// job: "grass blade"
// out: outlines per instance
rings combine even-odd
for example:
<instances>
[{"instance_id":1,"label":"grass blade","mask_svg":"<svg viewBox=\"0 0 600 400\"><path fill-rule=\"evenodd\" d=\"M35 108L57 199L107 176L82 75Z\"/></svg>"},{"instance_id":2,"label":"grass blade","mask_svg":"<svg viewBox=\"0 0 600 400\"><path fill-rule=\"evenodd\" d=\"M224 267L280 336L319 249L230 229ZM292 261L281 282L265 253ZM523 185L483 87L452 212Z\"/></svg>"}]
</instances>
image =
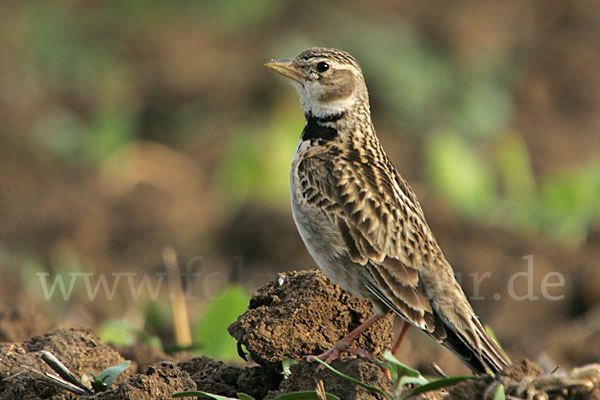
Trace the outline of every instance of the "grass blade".
<instances>
[{"instance_id":1,"label":"grass blade","mask_svg":"<svg viewBox=\"0 0 600 400\"><path fill-rule=\"evenodd\" d=\"M283 394L274 399L276 400L320 400L316 391L307 391L305 392L295 392ZM339 397L329 393L325 393L326 399L329 400L340 400Z\"/></svg>"},{"instance_id":2,"label":"grass blade","mask_svg":"<svg viewBox=\"0 0 600 400\"><path fill-rule=\"evenodd\" d=\"M378 387L372 386L360 381L341 372L332 367L328 364L317 358L313 359L318 362L325 367L337 375L366 389L373 392L381 394L386 398L391 400L391 397L384 391Z\"/></svg>"},{"instance_id":3,"label":"grass blade","mask_svg":"<svg viewBox=\"0 0 600 400\"><path fill-rule=\"evenodd\" d=\"M183 392L179 392L172 395L174 398L185 397L194 397L205 396L215 400L239 400L239 399L222 396L208 393L200 391L185 391Z\"/></svg>"},{"instance_id":4,"label":"grass blade","mask_svg":"<svg viewBox=\"0 0 600 400\"><path fill-rule=\"evenodd\" d=\"M454 376L452 377L444 378L435 380L423 385L419 386L401 397L401 400L403 400L416 395L432 391L439 390L439 389L454 385L465 380L470 379L477 378L474 376Z\"/></svg>"}]
</instances>

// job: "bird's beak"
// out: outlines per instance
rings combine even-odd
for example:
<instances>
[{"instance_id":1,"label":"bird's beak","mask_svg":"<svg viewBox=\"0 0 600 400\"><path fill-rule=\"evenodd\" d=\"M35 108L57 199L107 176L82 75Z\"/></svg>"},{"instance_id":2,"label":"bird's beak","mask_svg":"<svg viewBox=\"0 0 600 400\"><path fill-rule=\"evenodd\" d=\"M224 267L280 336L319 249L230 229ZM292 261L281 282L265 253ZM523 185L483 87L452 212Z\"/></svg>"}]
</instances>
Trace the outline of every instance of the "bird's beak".
<instances>
[{"instance_id":1,"label":"bird's beak","mask_svg":"<svg viewBox=\"0 0 600 400\"><path fill-rule=\"evenodd\" d=\"M266 67L275 71L287 78L289 78L301 84L302 84L305 79L304 75L293 65L293 59L281 59L279 60L273 60L265 64L265 68Z\"/></svg>"}]
</instances>

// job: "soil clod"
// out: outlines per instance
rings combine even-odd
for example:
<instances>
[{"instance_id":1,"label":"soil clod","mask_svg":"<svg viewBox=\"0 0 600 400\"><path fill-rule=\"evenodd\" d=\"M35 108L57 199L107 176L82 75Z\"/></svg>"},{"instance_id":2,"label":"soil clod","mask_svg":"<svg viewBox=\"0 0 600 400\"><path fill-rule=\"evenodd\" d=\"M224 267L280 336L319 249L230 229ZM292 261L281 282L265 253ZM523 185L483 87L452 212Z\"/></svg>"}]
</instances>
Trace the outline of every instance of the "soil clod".
<instances>
[{"instance_id":1,"label":"soil clod","mask_svg":"<svg viewBox=\"0 0 600 400\"><path fill-rule=\"evenodd\" d=\"M329 349L340 339L373 314L372 304L369 300L356 298L335 285L318 269L307 271L289 272L258 290L252 297L248 310L229 327L230 334L246 347L253 361L264 366L279 366L282 361L288 359L298 360L305 356L319 354ZM381 358L384 352L391 345L393 317L389 315L376 323L356 339L352 345L365 350L377 358Z\"/></svg>"}]
</instances>

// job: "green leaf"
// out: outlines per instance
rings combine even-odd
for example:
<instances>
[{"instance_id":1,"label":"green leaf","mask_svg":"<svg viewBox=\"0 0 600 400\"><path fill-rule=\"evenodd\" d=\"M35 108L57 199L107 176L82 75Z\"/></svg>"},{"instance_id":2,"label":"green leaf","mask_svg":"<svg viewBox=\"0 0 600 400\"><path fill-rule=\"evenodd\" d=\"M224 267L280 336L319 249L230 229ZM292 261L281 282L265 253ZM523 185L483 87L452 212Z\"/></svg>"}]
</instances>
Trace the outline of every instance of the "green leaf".
<instances>
[{"instance_id":1,"label":"green leaf","mask_svg":"<svg viewBox=\"0 0 600 400\"><path fill-rule=\"evenodd\" d=\"M130 367L131 362L128 360L117 366L110 367L101 372L91 383L93 388L96 393L105 391L109 387L116 377Z\"/></svg>"},{"instance_id":2,"label":"green leaf","mask_svg":"<svg viewBox=\"0 0 600 400\"><path fill-rule=\"evenodd\" d=\"M510 133L500 138L498 143L496 155L498 169L506 192L509 197L524 201L531 201L535 193L535 180L528 151L524 139L519 135L515 133Z\"/></svg>"},{"instance_id":3,"label":"green leaf","mask_svg":"<svg viewBox=\"0 0 600 400\"><path fill-rule=\"evenodd\" d=\"M237 399L208 393L200 391L186 391L182 392L179 392L172 395L174 398L185 397L195 397L204 396L217 400L239 400ZM255 399L249 398L253 400Z\"/></svg>"},{"instance_id":4,"label":"green leaf","mask_svg":"<svg viewBox=\"0 0 600 400\"><path fill-rule=\"evenodd\" d=\"M435 391L445 387L452 386L458 383L468 379L472 379L477 378L474 376L456 376L452 377L444 378L432 381L424 385L418 387L406 394L401 397L402 400L420 394L432 391Z\"/></svg>"},{"instance_id":5,"label":"green leaf","mask_svg":"<svg viewBox=\"0 0 600 400\"><path fill-rule=\"evenodd\" d=\"M108 385L109 385L113 382L115 378L130 367L131 361L128 360L117 366L110 367L101 372L98 376L98 379L100 379Z\"/></svg>"},{"instance_id":6,"label":"green leaf","mask_svg":"<svg viewBox=\"0 0 600 400\"><path fill-rule=\"evenodd\" d=\"M396 359L390 351L386 351L384 354L384 359L389 363L385 364L380 362L377 363L384 366L390 371L394 383L395 393L399 393L401 388L409 384L419 385L418 387L400 398L403 399L419 394L439 389L447 386L451 386L466 379L476 378L473 376L459 376L435 380L430 382L417 370L411 368L403 364Z\"/></svg>"},{"instance_id":7,"label":"green leaf","mask_svg":"<svg viewBox=\"0 0 600 400\"><path fill-rule=\"evenodd\" d=\"M238 398L241 400L255 400L254 398L246 394L242 393L237 393Z\"/></svg>"},{"instance_id":8,"label":"green leaf","mask_svg":"<svg viewBox=\"0 0 600 400\"><path fill-rule=\"evenodd\" d=\"M420 371L407 366L399 361L389 350L384 353L384 359L394 366L400 371L402 371L402 375L414 377L418 377L422 376Z\"/></svg>"},{"instance_id":9,"label":"green leaf","mask_svg":"<svg viewBox=\"0 0 600 400\"><path fill-rule=\"evenodd\" d=\"M157 348L162 348L162 344L157 336L150 335L139 329L133 326L129 323L123 320L106 320L97 328L97 334L104 342L124 346L130 346L137 342L141 342Z\"/></svg>"},{"instance_id":10,"label":"green leaf","mask_svg":"<svg viewBox=\"0 0 600 400\"><path fill-rule=\"evenodd\" d=\"M486 396L486 400L506 400L505 391L504 385L502 383L498 383L496 387L493 392L493 395L490 397Z\"/></svg>"},{"instance_id":11,"label":"green leaf","mask_svg":"<svg viewBox=\"0 0 600 400\"><path fill-rule=\"evenodd\" d=\"M288 359L287 359L282 361L282 375L284 375L284 379L287 379L291 374L290 367L298 362L296 360Z\"/></svg>"},{"instance_id":12,"label":"green leaf","mask_svg":"<svg viewBox=\"0 0 600 400\"><path fill-rule=\"evenodd\" d=\"M182 345L172 344L164 346L163 351L168 354L186 351L197 353L198 353L205 347L203 344L199 343L193 343L189 345Z\"/></svg>"},{"instance_id":13,"label":"green leaf","mask_svg":"<svg viewBox=\"0 0 600 400\"><path fill-rule=\"evenodd\" d=\"M595 162L568 173L562 173L547 179L542 186L539 201L541 230L548 232L565 243L574 245L583 243L586 237L589 228L600 212L600 163Z\"/></svg>"},{"instance_id":14,"label":"green leaf","mask_svg":"<svg viewBox=\"0 0 600 400\"><path fill-rule=\"evenodd\" d=\"M386 398L391 400L391 398L386 392L379 388L365 383L347 375L337 370L325 362L317 358L313 359L318 362L325 367L337 375L366 389L373 392L381 394Z\"/></svg>"},{"instance_id":15,"label":"green leaf","mask_svg":"<svg viewBox=\"0 0 600 400\"><path fill-rule=\"evenodd\" d=\"M411 368L398 361L390 351L386 351L384 354L384 359L388 362L387 364L375 361L381 366L388 369L395 386L399 388L409 384L414 384L423 385L429 382L423 377L419 371Z\"/></svg>"},{"instance_id":16,"label":"green leaf","mask_svg":"<svg viewBox=\"0 0 600 400\"><path fill-rule=\"evenodd\" d=\"M432 46L417 32L405 24L397 23L392 26L385 24L379 26L375 29L358 21L352 21L353 31L358 32L351 45L357 49L354 53L368 67L366 79L383 99L382 104L387 105L398 123L403 126L403 131L417 132L429 129L432 123L432 115L437 116L444 111L440 105L440 99L446 98L448 93L455 93L455 72L451 64L441 56L438 50ZM383 64L382 59L388 61Z\"/></svg>"},{"instance_id":17,"label":"green leaf","mask_svg":"<svg viewBox=\"0 0 600 400\"><path fill-rule=\"evenodd\" d=\"M209 305L195 330L194 343L202 343L203 347L201 353L213 358L229 360L237 359L238 355L237 351L236 342L227 332L228 326L236 320L238 316L245 311L249 302L250 296L247 290L239 285L231 285L215 297Z\"/></svg>"},{"instance_id":18,"label":"green leaf","mask_svg":"<svg viewBox=\"0 0 600 400\"><path fill-rule=\"evenodd\" d=\"M169 304L165 302L149 301L143 306L144 324L144 330L147 332L163 332L172 325L173 318L171 309Z\"/></svg>"},{"instance_id":19,"label":"green leaf","mask_svg":"<svg viewBox=\"0 0 600 400\"><path fill-rule=\"evenodd\" d=\"M98 111L96 119L90 127L90 138L87 150L91 154L91 158L99 162L103 161L110 154L133 139L134 129L134 121L132 113L125 108L112 106Z\"/></svg>"},{"instance_id":20,"label":"green leaf","mask_svg":"<svg viewBox=\"0 0 600 400\"><path fill-rule=\"evenodd\" d=\"M235 134L231 136L228 147L216 176L217 190L222 192L224 196L224 206L238 206L249 199L262 202L276 207L280 207L289 201L289 179L288 174L284 174L289 168L298 139L298 134L304 125L302 113L298 112L297 103L282 101L269 118L246 124Z\"/></svg>"},{"instance_id":21,"label":"green leaf","mask_svg":"<svg viewBox=\"0 0 600 400\"><path fill-rule=\"evenodd\" d=\"M446 198L453 207L467 217L478 218L488 211L496 196L493 176L488 166L477 154L474 147L455 132L445 131L429 135L426 146L426 166L428 177L436 191Z\"/></svg>"},{"instance_id":22,"label":"green leaf","mask_svg":"<svg viewBox=\"0 0 600 400\"><path fill-rule=\"evenodd\" d=\"M302 392L295 392L283 394L275 398L275 400L319 400L318 394L314 391L306 391ZM337 396L329 393L325 393L326 398L329 400L339 400L341 399Z\"/></svg>"},{"instance_id":23,"label":"green leaf","mask_svg":"<svg viewBox=\"0 0 600 400\"><path fill-rule=\"evenodd\" d=\"M162 344L160 338L156 336L147 334L147 333L142 330L135 328L134 327L134 332L137 338L138 342L140 342L159 349L162 349Z\"/></svg>"},{"instance_id":24,"label":"green leaf","mask_svg":"<svg viewBox=\"0 0 600 400\"><path fill-rule=\"evenodd\" d=\"M95 379L91 381L91 385L94 392L95 393L100 393L105 391L108 389L108 385L107 385L102 381L98 379Z\"/></svg>"},{"instance_id":25,"label":"green leaf","mask_svg":"<svg viewBox=\"0 0 600 400\"><path fill-rule=\"evenodd\" d=\"M134 344L136 339L135 332L135 328L130 324L122 320L108 320L101 323L97 330L97 334L104 342L118 345L127 346Z\"/></svg>"}]
</instances>

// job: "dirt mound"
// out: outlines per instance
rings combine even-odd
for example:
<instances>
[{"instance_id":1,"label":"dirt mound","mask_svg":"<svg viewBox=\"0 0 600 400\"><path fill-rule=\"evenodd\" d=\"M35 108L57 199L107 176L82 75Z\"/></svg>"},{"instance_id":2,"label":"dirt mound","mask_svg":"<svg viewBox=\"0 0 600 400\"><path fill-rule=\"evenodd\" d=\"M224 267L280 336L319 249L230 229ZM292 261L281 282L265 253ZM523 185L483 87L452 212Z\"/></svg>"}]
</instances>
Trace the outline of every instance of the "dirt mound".
<instances>
[{"instance_id":1,"label":"dirt mound","mask_svg":"<svg viewBox=\"0 0 600 400\"><path fill-rule=\"evenodd\" d=\"M41 359L41 351L50 351L87 385L92 374L99 374L103 369L123 363L124 357L112 347L102 344L99 339L85 329L58 330L17 343L0 343L0 399L36 399L40 398L65 399L165 399L180 391L198 390L234 398L240 391L257 399L274 399L281 394L298 391L313 391L321 381L326 391L346 400L376 399L381 397L325 369L318 369L316 364L308 362L301 356L324 350L370 314L370 304L345 293L318 271L283 273L278 280L267 285L255 293L246 312L230 327L230 331L247 346L252 357L265 365L241 367L203 357L190 358L177 362L175 357L166 355L158 350L143 346L121 349L132 361L132 366L115 381L105 392L90 396L79 397L38 378L30 369L51 372ZM583 367L570 375L544 374L538 365L529 361L521 361L494 377L486 377L465 381L449 389L421 395L420 399L444 399L449 400L487 398L501 382L510 398L599 399L600 365L596 364ZM337 370L359 381L391 393L392 384L380 367L365 359L347 358L331 363ZM379 356L390 344L392 318L388 317L358 340L358 344ZM281 359L301 360L289 368L291 373L286 379L281 373Z\"/></svg>"},{"instance_id":2,"label":"dirt mound","mask_svg":"<svg viewBox=\"0 0 600 400\"><path fill-rule=\"evenodd\" d=\"M41 359L41 350L49 351L73 372L85 381L85 377L90 378L92 373L97 374L109 367L120 364L125 361L118 353L109 346L102 344L100 340L87 330L83 329L68 329L64 330L57 330L41 336L35 336L21 343L0 343L0 399L42 398L50 398L54 396L59 399L67 393L60 389L36 378L27 368L32 368L44 372L53 372Z\"/></svg>"},{"instance_id":3,"label":"dirt mound","mask_svg":"<svg viewBox=\"0 0 600 400\"><path fill-rule=\"evenodd\" d=\"M481 398L491 398L498 385L503 384L507 397L515 399L561 399L584 400L600 399L600 366L596 364L576 370L570 377L563 374L544 374L541 368L530 360L525 359L515 363L500 373L495 379L487 376L472 380L465 381L453 387L448 395L442 398L446 400L457 400Z\"/></svg>"},{"instance_id":4,"label":"dirt mound","mask_svg":"<svg viewBox=\"0 0 600 400\"><path fill-rule=\"evenodd\" d=\"M133 400L162 399L171 398L173 393L182 391L195 390L195 385L189 374L180 368L175 363L168 361L163 361L149 367L147 371L143 374L137 374L130 377L126 382L122 382L105 392L91 396L86 397L86 399L118 400L125 399Z\"/></svg>"},{"instance_id":5,"label":"dirt mound","mask_svg":"<svg viewBox=\"0 0 600 400\"><path fill-rule=\"evenodd\" d=\"M137 399L168 398L177 391L197 390L234 397L240 392L247 393L257 399L274 398L279 394L301 390L314 390L317 382L322 380L326 390L345 399L372 399L374 395L326 370L317 370L317 365L303 360L291 367L292 375L284 381L281 371L281 361L285 359L300 359L304 356L324 351L372 314L372 307L368 301L355 298L333 285L321 272L314 271L283 273L278 280L267 285L255 293L246 312L230 327L230 331L246 345L254 359L265 365L242 367L228 364L205 357L193 358L176 363L174 358L154 349L141 346L118 349L133 361L131 367L105 392L84 398L91 399ZM99 339L85 329L69 329L31 338L22 343L0 344L0 398L39 398L70 399L76 396L36 378L23 365L43 371L50 371L40 358L40 350L50 351L84 382L92 373L97 374L106 368L122 363L124 359L114 348L101 344ZM365 382L388 389L390 384L379 367L364 359L335 361L334 366L345 373ZM389 316L363 334L356 344L378 356L390 345L392 332L392 317Z\"/></svg>"},{"instance_id":6,"label":"dirt mound","mask_svg":"<svg viewBox=\"0 0 600 400\"><path fill-rule=\"evenodd\" d=\"M311 391L315 390L315 382L323 381L325 387L327 392L335 394L342 399L346 400L365 399L384 399L383 396L370 392L349 382L349 381L331 373L330 371L322 369L317 369L313 363L303 360L290 368L291 374L288 379L282 381L280 388L277 392L270 393L265 399L273 399L280 394L298 391ZM391 381L385 377L385 375L381 368L373 363L361 358L357 359L337 360L331 364L335 369L360 381L369 385L380 388L390 394L392 387Z\"/></svg>"},{"instance_id":7,"label":"dirt mound","mask_svg":"<svg viewBox=\"0 0 600 400\"><path fill-rule=\"evenodd\" d=\"M251 359L264 366L278 364L287 359L298 359L304 356L319 354L329 349L340 339L373 314L372 304L369 300L356 298L335 285L320 271L316 269L308 271L290 272L280 275L278 280L270 283L259 289L252 297L247 311L233 324L229 327L229 333L249 350ZM354 343L358 347L364 349L376 357L381 358L385 350L391 346L392 336L393 316L390 315L379 321L358 337Z\"/></svg>"},{"instance_id":8,"label":"dirt mound","mask_svg":"<svg viewBox=\"0 0 600 400\"><path fill-rule=\"evenodd\" d=\"M283 376L275 370L261 367L242 367L226 364L220 361L216 361L206 357L200 357L181 362L178 364L180 368L188 372L196 384L198 390L210 393L218 393L225 396L236 397L237 393L242 392L250 395L258 399L264 398L267 394L269 390L273 390L278 388Z\"/></svg>"}]
</instances>

